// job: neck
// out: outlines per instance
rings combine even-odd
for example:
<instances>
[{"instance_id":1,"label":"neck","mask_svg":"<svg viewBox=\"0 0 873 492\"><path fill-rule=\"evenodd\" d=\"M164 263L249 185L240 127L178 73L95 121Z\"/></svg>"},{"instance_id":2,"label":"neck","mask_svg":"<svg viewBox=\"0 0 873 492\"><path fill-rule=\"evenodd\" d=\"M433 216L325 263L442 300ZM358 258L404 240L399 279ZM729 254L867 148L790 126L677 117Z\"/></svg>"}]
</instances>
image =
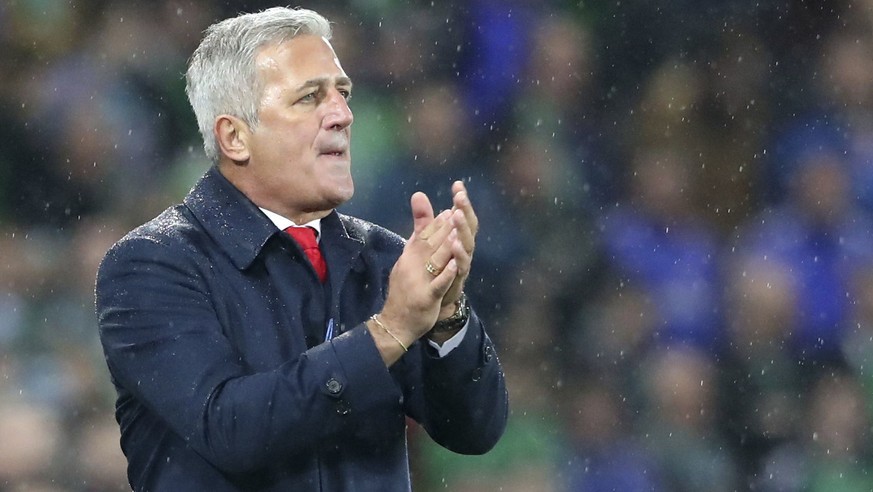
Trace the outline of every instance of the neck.
<instances>
[{"instance_id":1,"label":"neck","mask_svg":"<svg viewBox=\"0 0 873 492\"><path fill-rule=\"evenodd\" d=\"M252 179L245 171L245 165L223 162L218 165L218 169L221 174L259 208L267 209L288 219L299 225L305 224L311 221L324 218L331 213L333 209L321 210L302 209L298 207L290 206L280 199L273 198L269 193L264 193L262 184Z\"/></svg>"}]
</instances>

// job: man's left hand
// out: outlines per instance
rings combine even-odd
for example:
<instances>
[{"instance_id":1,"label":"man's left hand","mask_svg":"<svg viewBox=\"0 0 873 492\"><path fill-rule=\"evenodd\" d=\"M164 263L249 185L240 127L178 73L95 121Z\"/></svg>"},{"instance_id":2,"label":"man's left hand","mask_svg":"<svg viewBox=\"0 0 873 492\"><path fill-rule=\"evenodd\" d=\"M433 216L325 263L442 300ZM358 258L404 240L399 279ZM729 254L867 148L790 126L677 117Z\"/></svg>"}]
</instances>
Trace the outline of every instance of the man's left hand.
<instances>
[{"instance_id":1,"label":"man's left hand","mask_svg":"<svg viewBox=\"0 0 873 492\"><path fill-rule=\"evenodd\" d=\"M453 205L449 216L453 226L453 233L456 239L448 246L439 248L434 255L434 262L438 265L444 265L454 258L458 267L458 273L442 301L438 319L445 319L451 316L455 310L455 303L460 297L466 280L469 275L475 244L475 238L478 231L478 220L464 184L460 181L455 181L452 186L453 198ZM424 229L423 236L427 237L434 233L436 224L432 222Z\"/></svg>"}]
</instances>

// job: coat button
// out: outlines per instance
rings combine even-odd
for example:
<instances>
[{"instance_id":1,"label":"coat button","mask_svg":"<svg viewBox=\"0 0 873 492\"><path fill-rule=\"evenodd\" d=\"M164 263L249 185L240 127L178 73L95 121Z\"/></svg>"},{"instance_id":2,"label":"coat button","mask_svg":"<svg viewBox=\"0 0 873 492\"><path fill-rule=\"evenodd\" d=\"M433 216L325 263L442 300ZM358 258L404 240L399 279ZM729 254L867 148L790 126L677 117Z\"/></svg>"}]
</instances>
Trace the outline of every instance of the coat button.
<instances>
[{"instance_id":1,"label":"coat button","mask_svg":"<svg viewBox=\"0 0 873 492\"><path fill-rule=\"evenodd\" d=\"M474 381L478 381L481 379L482 373L482 368L478 367L472 371L472 380Z\"/></svg>"},{"instance_id":2,"label":"coat button","mask_svg":"<svg viewBox=\"0 0 873 492\"><path fill-rule=\"evenodd\" d=\"M327 381L326 386L328 392L333 395L336 395L340 393L343 387L341 382L334 378L332 378Z\"/></svg>"},{"instance_id":3,"label":"coat button","mask_svg":"<svg viewBox=\"0 0 873 492\"><path fill-rule=\"evenodd\" d=\"M490 362L492 360L493 356L493 350L491 346L487 346L485 349L485 354L484 358L486 363Z\"/></svg>"}]
</instances>

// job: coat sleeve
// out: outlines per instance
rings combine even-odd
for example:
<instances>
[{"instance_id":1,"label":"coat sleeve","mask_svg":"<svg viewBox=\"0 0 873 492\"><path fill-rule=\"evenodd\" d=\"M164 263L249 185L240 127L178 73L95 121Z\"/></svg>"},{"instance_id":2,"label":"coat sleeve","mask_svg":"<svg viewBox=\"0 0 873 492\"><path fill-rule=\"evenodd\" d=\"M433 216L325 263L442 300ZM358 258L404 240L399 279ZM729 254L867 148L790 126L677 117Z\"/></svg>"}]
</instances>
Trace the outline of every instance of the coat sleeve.
<instances>
[{"instance_id":1,"label":"coat sleeve","mask_svg":"<svg viewBox=\"0 0 873 492\"><path fill-rule=\"evenodd\" d=\"M143 406L215 467L226 472L251 471L279 457L313 448L320 440L353 424L353 419L388 400L399 401L401 393L385 367L368 331L361 325L268 372L251 373L244 366L229 340L224 336L208 289L209 266L200 263L178 242L142 237L121 241L108 252L97 275L96 306L101 340L111 375L121 398Z\"/></svg>"},{"instance_id":2,"label":"coat sleeve","mask_svg":"<svg viewBox=\"0 0 873 492\"><path fill-rule=\"evenodd\" d=\"M461 344L444 357L439 358L431 348L421 344L422 358L422 384L418 392L413 391L410 413L423 426L434 441L454 452L465 454L482 454L490 450L504 433L508 415L508 394L506 389L504 375L492 342L485 331L482 323L473 311L467 333Z\"/></svg>"}]
</instances>

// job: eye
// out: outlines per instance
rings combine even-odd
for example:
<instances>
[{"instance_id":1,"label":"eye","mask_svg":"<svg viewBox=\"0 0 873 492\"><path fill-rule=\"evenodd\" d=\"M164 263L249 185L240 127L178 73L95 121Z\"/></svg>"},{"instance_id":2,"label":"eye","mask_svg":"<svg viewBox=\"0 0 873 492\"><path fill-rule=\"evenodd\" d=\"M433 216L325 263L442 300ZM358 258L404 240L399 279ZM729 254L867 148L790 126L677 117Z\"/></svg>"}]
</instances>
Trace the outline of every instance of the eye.
<instances>
[{"instance_id":1,"label":"eye","mask_svg":"<svg viewBox=\"0 0 873 492\"><path fill-rule=\"evenodd\" d=\"M347 89L338 89L338 91L343 97L346 101L348 101L352 98L351 90Z\"/></svg>"},{"instance_id":2,"label":"eye","mask_svg":"<svg viewBox=\"0 0 873 492\"><path fill-rule=\"evenodd\" d=\"M319 98L319 91L314 90L308 93L307 93L301 97L296 101L299 103L309 103L316 102Z\"/></svg>"}]
</instances>

